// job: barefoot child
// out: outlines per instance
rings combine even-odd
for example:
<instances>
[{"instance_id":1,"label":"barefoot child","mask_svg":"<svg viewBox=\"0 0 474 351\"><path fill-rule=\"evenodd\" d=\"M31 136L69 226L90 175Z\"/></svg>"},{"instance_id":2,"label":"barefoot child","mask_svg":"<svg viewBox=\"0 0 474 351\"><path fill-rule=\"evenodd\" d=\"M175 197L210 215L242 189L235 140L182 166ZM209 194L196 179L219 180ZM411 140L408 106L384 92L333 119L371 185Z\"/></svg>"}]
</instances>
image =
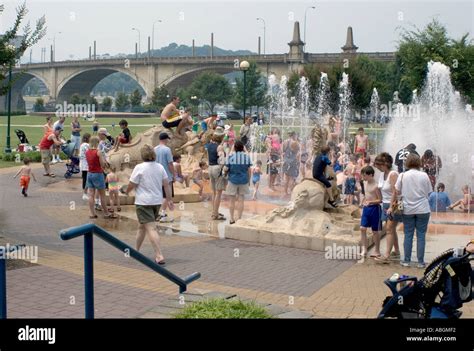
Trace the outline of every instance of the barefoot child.
<instances>
[{"instance_id":1,"label":"barefoot child","mask_svg":"<svg viewBox=\"0 0 474 351\"><path fill-rule=\"evenodd\" d=\"M349 159L349 162L344 170L345 182L344 191L346 203L346 204L351 205L353 204L356 183L355 174L356 170L355 157L351 156Z\"/></svg>"},{"instance_id":2,"label":"barefoot child","mask_svg":"<svg viewBox=\"0 0 474 351\"><path fill-rule=\"evenodd\" d=\"M110 204L109 211L110 213L114 214L114 206L117 206L117 212L121 211L119 195L119 184L118 186L119 179L115 172L115 169L111 168L110 167L110 171L107 175L106 180L108 184L109 194L109 200Z\"/></svg>"},{"instance_id":3,"label":"barefoot child","mask_svg":"<svg viewBox=\"0 0 474 351\"><path fill-rule=\"evenodd\" d=\"M260 178L262 174L261 166L262 168L262 161L260 160L259 159L256 163L256 167L255 165L252 169L252 182L254 186L254 191L252 199L256 201L258 189L260 181Z\"/></svg>"},{"instance_id":4,"label":"barefoot child","mask_svg":"<svg viewBox=\"0 0 474 351\"><path fill-rule=\"evenodd\" d=\"M203 171L207 169L208 167L207 163L205 161L201 161L199 164L199 168L193 171L192 178L194 183L199 186L199 194L201 202L204 198L203 197L203 190L204 186L203 181Z\"/></svg>"},{"instance_id":5,"label":"barefoot child","mask_svg":"<svg viewBox=\"0 0 474 351\"><path fill-rule=\"evenodd\" d=\"M363 202L363 208L360 227L361 233L361 242L363 246L363 257L367 254L368 249L367 228L371 228L373 233L375 248L374 254L370 257L380 257L380 238L379 233L381 229L381 224L380 220L381 216L381 210L380 205L382 202L382 195L377 183L374 179L375 170L370 166L366 166L361 170L361 174L364 181L364 186L365 194Z\"/></svg>"},{"instance_id":6,"label":"barefoot child","mask_svg":"<svg viewBox=\"0 0 474 351\"><path fill-rule=\"evenodd\" d=\"M32 171L30 166L30 162L31 162L29 158L25 157L23 161L24 164L20 169L15 175L13 178L15 179L19 174L20 176L20 185L22 190L21 193L25 196L23 197L27 197L27 192L30 180L30 175L36 183L36 179L33 172Z\"/></svg>"},{"instance_id":7,"label":"barefoot child","mask_svg":"<svg viewBox=\"0 0 474 351\"><path fill-rule=\"evenodd\" d=\"M462 191L464 195L463 198L450 205L449 208L451 210L459 206L462 211L467 212L474 212L474 196L471 192L471 188L467 185L462 186Z\"/></svg>"},{"instance_id":8,"label":"barefoot child","mask_svg":"<svg viewBox=\"0 0 474 351\"><path fill-rule=\"evenodd\" d=\"M328 157L330 150L329 146L325 146L321 148L321 154L316 157L313 164L313 178L321 182L326 188L329 200L327 201L332 207L336 208L338 206L334 200L331 188L332 186L325 174L326 168L331 163Z\"/></svg>"},{"instance_id":9,"label":"barefoot child","mask_svg":"<svg viewBox=\"0 0 474 351\"><path fill-rule=\"evenodd\" d=\"M183 184L184 188L189 187L189 174L183 174L182 172L182 168L180 163L181 161L181 157L180 155L177 155L173 156L173 164L176 174L176 176L175 181L179 183Z\"/></svg>"},{"instance_id":10,"label":"barefoot child","mask_svg":"<svg viewBox=\"0 0 474 351\"><path fill-rule=\"evenodd\" d=\"M121 128L122 129L122 133L120 133L120 135L116 137L115 143L115 147L114 151L117 151L120 145L122 144L126 144L130 143L131 137L131 133L128 127L128 122L124 119L119 122L120 129Z\"/></svg>"}]
</instances>

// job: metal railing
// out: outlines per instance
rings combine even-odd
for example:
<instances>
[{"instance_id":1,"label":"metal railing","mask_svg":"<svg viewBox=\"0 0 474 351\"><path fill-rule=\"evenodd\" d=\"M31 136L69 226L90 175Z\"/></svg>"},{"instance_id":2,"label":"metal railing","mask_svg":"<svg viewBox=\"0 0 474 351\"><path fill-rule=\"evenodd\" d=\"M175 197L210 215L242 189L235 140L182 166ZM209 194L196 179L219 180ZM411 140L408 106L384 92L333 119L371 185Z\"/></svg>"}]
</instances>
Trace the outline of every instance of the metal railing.
<instances>
[{"instance_id":1,"label":"metal railing","mask_svg":"<svg viewBox=\"0 0 474 351\"><path fill-rule=\"evenodd\" d=\"M6 264L7 254L20 249L26 245L23 244L21 245L8 246L8 252L6 246L0 246L0 319L7 319L7 293L6 270Z\"/></svg>"},{"instance_id":2,"label":"metal railing","mask_svg":"<svg viewBox=\"0 0 474 351\"><path fill-rule=\"evenodd\" d=\"M67 229L60 231L60 236L62 240L69 240L77 237L84 236L84 271L85 293L85 319L94 319L94 283L93 260L93 235L97 236L109 244L120 250L164 277L179 286L179 293L184 293L187 289L187 285L201 277L200 273L196 272L184 278L181 278L159 265L142 254L125 243L121 241L100 227L94 224L87 224Z\"/></svg>"}]
</instances>

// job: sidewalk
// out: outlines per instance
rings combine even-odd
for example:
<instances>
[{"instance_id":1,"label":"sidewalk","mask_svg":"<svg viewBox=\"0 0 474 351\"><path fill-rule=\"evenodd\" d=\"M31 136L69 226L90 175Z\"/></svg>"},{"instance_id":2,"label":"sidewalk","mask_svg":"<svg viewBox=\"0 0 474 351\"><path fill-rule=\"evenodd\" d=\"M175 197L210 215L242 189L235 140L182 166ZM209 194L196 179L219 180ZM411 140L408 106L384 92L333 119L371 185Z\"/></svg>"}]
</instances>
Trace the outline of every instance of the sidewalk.
<instances>
[{"instance_id":1,"label":"sidewalk","mask_svg":"<svg viewBox=\"0 0 474 351\"><path fill-rule=\"evenodd\" d=\"M319 252L222 239L217 235L203 231L192 231L193 224L184 230L178 225L161 228L162 245L169 270L183 277L196 271L201 272L202 278L190 284L189 288L226 293L294 309L308 311L319 317L344 318L375 318L383 300L389 291L382 281L396 272L421 276L421 270L413 268L403 269L398 264L378 265L373 260L359 265L353 261L328 260ZM48 318L63 317L84 318L83 241L79 238L64 242L57 234L61 229L89 222L87 205L82 201L77 179L67 182L60 177L53 179L42 177L37 184L33 184L28 198L23 198L19 192L16 180L10 181L15 170L0 172L0 243L22 243L39 246L39 264L8 271L9 317L14 318ZM178 296L178 287L96 238L94 242L96 309L97 318L134 318L165 301ZM119 220L98 220L97 224L112 232L115 236L133 246L135 241L136 225L132 209L126 209ZM188 206L182 217L190 221L190 213L205 223L210 208ZM142 252L149 257L153 256L151 245L145 240ZM463 317L474 317L474 308L466 304ZM249 201L245 208L259 207ZM429 249L435 243L428 240ZM75 305L69 304L73 296Z\"/></svg>"}]
</instances>

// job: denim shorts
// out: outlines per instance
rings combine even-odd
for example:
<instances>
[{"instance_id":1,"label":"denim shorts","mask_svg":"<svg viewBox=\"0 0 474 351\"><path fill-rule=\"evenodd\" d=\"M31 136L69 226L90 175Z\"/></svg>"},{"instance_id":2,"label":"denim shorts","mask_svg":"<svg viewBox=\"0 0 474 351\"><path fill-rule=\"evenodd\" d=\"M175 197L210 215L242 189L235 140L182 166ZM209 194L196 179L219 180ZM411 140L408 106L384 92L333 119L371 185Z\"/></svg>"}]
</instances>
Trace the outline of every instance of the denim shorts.
<instances>
[{"instance_id":1,"label":"denim shorts","mask_svg":"<svg viewBox=\"0 0 474 351\"><path fill-rule=\"evenodd\" d=\"M80 136L76 136L72 135L71 138L71 142L74 146L74 150L79 150L81 142L81 138Z\"/></svg>"},{"instance_id":2,"label":"denim shorts","mask_svg":"<svg viewBox=\"0 0 474 351\"><path fill-rule=\"evenodd\" d=\"M383 203L383 207L381 215L381 221L387 221L389 218L387 214L387 211L390 207L390 203ZM402 222L402 215L400 214L395 214L393 212L390 219L393 221L398 222Z\"/></svg>"},{"instance_id":3,"label":"denim shorts","mask_svg":"<svg viewBox=\"0 0 474 351\"><path fill-rule=\"evenodd\" d=\"M86 187L89 189L96 189L101 190L105 189L105 178L103 173L92 173L88 172L87 175Z\"/></svg>"}]
</instances>

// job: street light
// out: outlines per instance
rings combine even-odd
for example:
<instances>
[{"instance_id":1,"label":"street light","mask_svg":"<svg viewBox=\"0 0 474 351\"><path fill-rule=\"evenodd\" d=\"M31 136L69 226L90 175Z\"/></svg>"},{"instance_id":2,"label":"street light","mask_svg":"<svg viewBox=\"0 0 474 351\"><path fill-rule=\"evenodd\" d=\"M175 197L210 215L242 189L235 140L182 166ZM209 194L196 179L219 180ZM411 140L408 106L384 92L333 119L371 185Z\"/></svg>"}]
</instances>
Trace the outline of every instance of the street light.
<instances>
[{"instance_id":1,"label":"street light","mask_svg":"<svg viewBox=\"0 0 474 351\"><path fill-rule=\"evenodd\" d=\"M140 31L140 30L136 28L132 28L132 30L134 30L138 32L138 50L140 54L141 52L141 41L140 36L141 38Z\"/></svg>"},{"instance_id":2,"label":"street light","mask_svg":"<svg viewBox=\"0 0 474 351\"><path fill-rule=\"evenodd\" d=\"M310 6L305 9L304 24L304 47L306 47L306 22L307 10L312 9L316 9L316 7L314 6Z\"/></svg>"},{"instance_id":3,"label":"street light","mask_svg":"<svg viewBox=\"0 0 474 351\"><path fill-rule=\"evenodd\" d=\"M196 101L197 100L198 100L198 98L197 96L192 96L189 98L193 101L192 104L195 105ZM199 114L199 103L200 105L199 101L198 101L197 112L198 116Z\"/></svg>"},{"instance_id":4,"label":"street light","mask_svg":"<svg viewBox=\"0 0 474 351\"><path fill-rule=\"evenodd\" d=\"M12 66L13 62L11 60L9 63L8 86L9 87L7 97L7 131L5 153L12 153L11 146L11 102L12 88L13 90L12 83ZM15 59L19 59L17 53L17 49L20 47L23 36L17 36L12 40L12 44L7 45L7 50L15 53Z\"/></svg>"},{"instance_id":5,"label":"street light","mask_svg":"<svg viewBox=\"0 0 474 351\"><path fill-rule=\"evenodd\" d=\"M259 20L263 22L264 38L264 56L266 53L266 48L265 50L266 46L266 24L264 19L259 17L259 18L256 19L258 22Z\"/></svg>"},{"instance_id":6,"label":"street light","mask_svg":"<svg viewBox=\"0 0 474 351\"><path fill-rule=\"evenodd\" d=\"M154 43L155 39L154 41L155 25L156 23L160 23L163 21L160 19L153 23L152 36L152 50L154 50Z\"/></svg>"},{"instance_id":7,"label":"street light","mask_svg":"<svg viewBox=\"0 0 474 351\"><path fill-rule=\"evenodd\" d=\"M245 123L246 111L246 74L248 70L250 65L248 61L242 61L239 66L241 71L243 71L244 75L243 86L243 115L244 121Z\"/></svg>"},{"instance_id":8,"label":"street light","mask_svg":"<svg viewBox=\"0 0 474 351\"><path fill-rule=\"evenodd\" d=\"M52 37L53 43L53 55L52 60L55 61L56 53L55 41L57 33L58 34L62 34L62 32L55 32L53 35L53 39ZM48 39L51 40L51 38Z\"/></svg>"}]
</instances>

